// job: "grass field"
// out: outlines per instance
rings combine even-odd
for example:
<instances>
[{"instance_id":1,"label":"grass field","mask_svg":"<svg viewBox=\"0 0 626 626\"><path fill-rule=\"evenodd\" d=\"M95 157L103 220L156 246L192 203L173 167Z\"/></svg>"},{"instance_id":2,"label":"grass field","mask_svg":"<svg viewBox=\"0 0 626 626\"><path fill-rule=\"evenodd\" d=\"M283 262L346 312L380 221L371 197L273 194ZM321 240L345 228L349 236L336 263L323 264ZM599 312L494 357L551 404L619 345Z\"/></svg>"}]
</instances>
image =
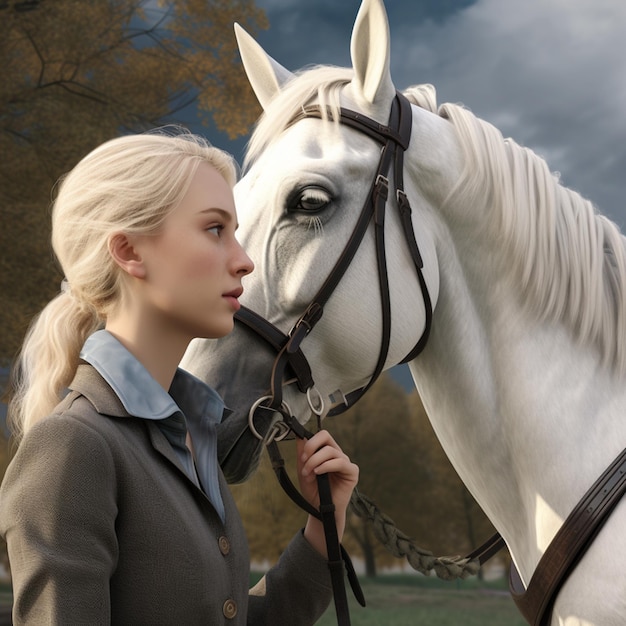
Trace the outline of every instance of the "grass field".
<instances>
[{"instance_id":1,"label":"grass field","mask_svg":"<svg viewBox=\"0 0 626 626\"><path fill-rule=\"evenodd\" d=\"M475 579L448 584L435 578L429 578L413 575L385 575L372 580L360 579L367 603L365 608L358 605L348 588L351 622L352 626L480 626L525 626L525 622L517 611L508 593L505 581L483 583ZM317 622L317 626L337 626L334 605L331 605L322 618ZM0 585L0 610L10 604L11 596L9 587ZM254 584L260 575L252 574L250 583Z\"/></svg>"},{"instance_id":2,"label":"grass field","mask_svg":"<svg viewBox=\"0 0 626 626\"><path fill-rule=\"evenodd\" d=\"M360 580L368 606L364 608L360 607L353 598L351 590L348 590L352 626L418 626L422 624L429 626L525 626L525 622L520 615L508 593L505 582L483 583L474 579L454 583L414 576L382 576L372 580ZM333 605L316 624L323 626L335 626L337 622Z\"/></svg>"}]
</instances>

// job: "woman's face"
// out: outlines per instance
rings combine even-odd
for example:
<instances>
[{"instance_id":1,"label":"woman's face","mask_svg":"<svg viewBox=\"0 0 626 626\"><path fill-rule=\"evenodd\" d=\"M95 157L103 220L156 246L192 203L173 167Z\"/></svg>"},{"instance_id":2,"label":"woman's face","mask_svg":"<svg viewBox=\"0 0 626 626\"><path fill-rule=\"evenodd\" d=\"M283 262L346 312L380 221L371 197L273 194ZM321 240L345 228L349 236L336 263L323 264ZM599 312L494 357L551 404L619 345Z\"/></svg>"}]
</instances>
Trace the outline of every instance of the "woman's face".
<instances>
[{"instance_id":1,"label":"woman's face","mask_svg":"<svg viewBox=\"0 0 626 626\"><path fill-rule=\"evenodd\" d=\"M145 305L165 332L171 330L187 337L219 338L233 329L233 315L239 308L238 298L242 292L242 278L253 270L254 265L235 238L237 218L232 191L229 185L215 169L206 163L201 162L182 201L166 218L162 228L156 235L144 235L135 240L134 245L144 264L145 276L141 282Z\"/></svg>"}]
</instances>

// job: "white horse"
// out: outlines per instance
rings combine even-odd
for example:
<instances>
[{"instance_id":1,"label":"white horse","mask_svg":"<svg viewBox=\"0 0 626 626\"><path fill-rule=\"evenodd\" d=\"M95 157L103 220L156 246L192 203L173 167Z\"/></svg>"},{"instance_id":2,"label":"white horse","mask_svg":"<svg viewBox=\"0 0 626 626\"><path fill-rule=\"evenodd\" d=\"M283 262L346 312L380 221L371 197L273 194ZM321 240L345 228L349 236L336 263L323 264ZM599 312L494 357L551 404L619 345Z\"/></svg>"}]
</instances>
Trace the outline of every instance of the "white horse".
<instances>
[{"instance_id":1,"label":"white horse","mask_svg":"<svg viewBox=\"0 0 626 626\"><path fill-rule=\"evenodd\" d=\"M404 92L412 104L412 132L405 156L404 180L434 313L427 347L409 366L432 425L455 469L506 542L523 582L527 584L552 538L584 493L626 445L626 244L616 227L576 193L560 186L543 161L461 107L447 104L436 110L433 88L424 85ZM287 333L325 279L345 245L367 195L380 153L380 144L353 129L327 120L309 119L288 123L303 105L314 103L351 109L386 125L395 91L390 74L388 21L381 0L363 0L351 37L352 70L321 66L294 75L272 59L240 28L237 33L245 68L264 112L250 144L247 172L236 188L242 242L257 266L247 283L243 303ZM380 350L382 314L371 228L324 310L323 317L302 344L326 412L334 399L368 383ZM224 341L194 341L182 365L216 386L236 413L225 421L220 450L225 469L231 480L243 480L256 463L261 444L245 428L251 403L267 392L269 368L275 356L246 329L239 328ZM620 502L560 592L552 610L552 624L612 626L626 625L626 501ZM399 363L421 337L425 322L424 299L390 195L385 237L392 312L391 339L385 369ZM292 385L286 385L283 398L300 421L308 419L307 398Z\"/></svg>"}]
</instances>

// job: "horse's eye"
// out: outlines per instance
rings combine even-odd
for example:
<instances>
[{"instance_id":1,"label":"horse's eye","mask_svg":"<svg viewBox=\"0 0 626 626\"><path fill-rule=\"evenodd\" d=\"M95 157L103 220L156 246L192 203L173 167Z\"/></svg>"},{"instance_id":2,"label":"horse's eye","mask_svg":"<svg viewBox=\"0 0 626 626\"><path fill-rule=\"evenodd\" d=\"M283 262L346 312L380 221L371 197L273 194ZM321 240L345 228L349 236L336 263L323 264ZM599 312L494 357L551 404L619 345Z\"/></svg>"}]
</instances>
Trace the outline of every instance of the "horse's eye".
<instances>
[{"instance_id":1,"label":"horse's eye","mask_svg":"<svg viewBox=\"0 0 626 626\"><path fill-rule=\"evenodd\" d=\"M328 191L322 187L311 186L300 190L295 194L289 204L289 210L311 213L316 213L322 211L331 202L332 198Z\"/></svg>"}]
</instances>

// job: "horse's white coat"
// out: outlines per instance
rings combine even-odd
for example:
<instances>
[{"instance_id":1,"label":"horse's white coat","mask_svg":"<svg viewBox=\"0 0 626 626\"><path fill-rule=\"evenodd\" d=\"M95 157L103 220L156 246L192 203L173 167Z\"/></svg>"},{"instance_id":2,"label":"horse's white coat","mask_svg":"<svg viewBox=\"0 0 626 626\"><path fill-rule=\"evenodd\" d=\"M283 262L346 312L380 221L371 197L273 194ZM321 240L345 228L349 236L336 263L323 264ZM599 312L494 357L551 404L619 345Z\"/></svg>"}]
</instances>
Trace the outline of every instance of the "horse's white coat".
<instances>
[{"instance_id":1,"label":"horse's white coat","mask_svg":"<svg viewBox=\"0 0 626 626\"><path fill-rule=\"evenodd\" d=\"M624 242L614 227L592 213L586 203L547 178L544 163L461 109L445 105L440 115L414 106L413 134L405 159L405 181L434 308L433 328L427 347L409 366L437 436L462 479L505 539L524 582L529 581L536 564L562 522L587 489L626 444ZM286 86L292 75L268 57L249 36L237 32L246 69L267 113L252 143L252 163L236 190L242 241L258 267L247 283L243 303L287 331L326 277L350 233L370 184L380 148L355 131L317 120L304 120L284 131L275 125L297 103L298 84L311 96L333 69L310 70ZM366 383L373 369L379 350L381 317L372 237L368 235L316 328L303 344L321 394L326 397L338 388L346 392ZM621 502L561 592L553 613L552 625L622 626L626 621L626 502ZM389 69L389 30L381 0L363 0L352 37L353 77L321 94L329 100L386 122L393 90ZM394 212L389 203L387 242L393 313L392 338L388 367L400 361L421 335L425 318L422 298ZM222 379L232 380L227 358L209 344L195 349L184 365L211 380L219 361ZM306 188L306 200L328 201L328 206L312 217L288 209ZM460 137L466 128L477 135L466 142L487 165L473 169ZM287 388L286 397L292 409L303 412L306 400ZM265 387L266 381L235 381L233 385ZM530 208L523 212L516 209L525 193Z\"/></svg>"}]
</instances>

